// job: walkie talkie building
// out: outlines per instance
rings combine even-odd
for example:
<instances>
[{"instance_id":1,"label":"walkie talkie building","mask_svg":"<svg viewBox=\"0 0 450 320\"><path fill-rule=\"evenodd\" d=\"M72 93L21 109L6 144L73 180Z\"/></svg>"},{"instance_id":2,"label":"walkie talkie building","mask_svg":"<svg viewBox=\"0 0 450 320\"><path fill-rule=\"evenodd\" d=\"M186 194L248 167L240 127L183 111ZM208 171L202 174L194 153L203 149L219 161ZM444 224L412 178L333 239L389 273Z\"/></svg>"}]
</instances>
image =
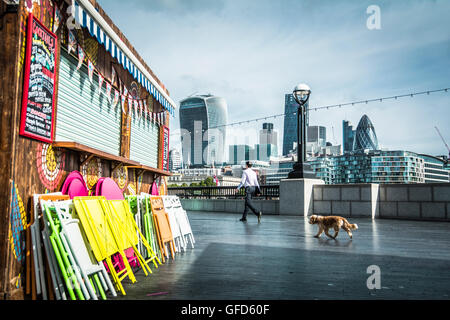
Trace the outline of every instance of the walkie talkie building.
<instances>
[{"instance_id":1,"label":"walkie talkie building","mask_svg":"<svg viewBox=\"0 0 450 320\"><path fill-rule=\"evenodd\" d=\"M226 123L227 125L227 104L225 99L211 95L200 95L186 98L180 102L180 123L182 143L183 163L191 167L199 167L212 164L221 165L226 162L225 155Z\"/></svg>"}]
</instances>

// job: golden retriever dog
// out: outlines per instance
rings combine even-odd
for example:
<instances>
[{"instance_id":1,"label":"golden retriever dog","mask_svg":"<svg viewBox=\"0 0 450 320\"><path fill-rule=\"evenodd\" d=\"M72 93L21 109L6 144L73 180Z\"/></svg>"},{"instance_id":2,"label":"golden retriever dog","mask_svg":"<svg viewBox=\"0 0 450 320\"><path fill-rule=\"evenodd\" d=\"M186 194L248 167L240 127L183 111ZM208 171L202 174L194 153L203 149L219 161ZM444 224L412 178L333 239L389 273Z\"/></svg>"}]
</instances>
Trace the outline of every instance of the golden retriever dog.
<instances>
[{"instance_id":1,"label":"golden retriever dog","mask_svg":"<svg viewBox=\"0 0 450 320\"><path fill-rule=\"evenodd\" d=\"M352 240L352 234L351 230L357 230L358 228L357 224L350 224L345 218L337 216L328 216L312 215L309 220L309 224L318 224L319 228L317 235L314 237L319 238L324 231L329 238L335 239L338 235L341 228L345 230ZM329 234L329 228L333 228L335 232L334 237Z\"/></svg>"}]
</instances>

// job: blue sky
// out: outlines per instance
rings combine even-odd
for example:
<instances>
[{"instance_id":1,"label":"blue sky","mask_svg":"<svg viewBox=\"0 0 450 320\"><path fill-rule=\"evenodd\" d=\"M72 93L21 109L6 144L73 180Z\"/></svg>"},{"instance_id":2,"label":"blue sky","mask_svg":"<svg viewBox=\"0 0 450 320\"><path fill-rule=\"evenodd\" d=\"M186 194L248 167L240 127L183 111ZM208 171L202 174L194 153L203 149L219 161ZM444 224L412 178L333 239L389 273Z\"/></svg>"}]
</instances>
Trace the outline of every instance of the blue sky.
<instances>
[{"instance_id":1,"label":"blue sky","mask_svg":"<svg viewBox=\"0 0 450 320\"><path fill-rule=\"evenodd\" d=\"M302 82L309 84L313 91L310 102L312 107L435 89L450 87L450 0L345 1L254 0L97 0L169 90L176 103L194 93L211 93L225 98L228 103L229 122L233 122L284 113L284 94L290 93L295 85ZM326 125L328 141L340 144L342 139L342 119L350 120L355 127L362 115L367 114L374 124L381 146L390 150L399 149L436 155L448 153L433 126L437 126L450 144L450 92L311 113L310 124ZM263 126L261 122L228 130L227 143L257 143L257 131ZM369 16L365 10L371 5L380 6L381 30L368 30L366 22ZM279 133L279 150L282 145L283 119L272 120ZM174 134L179 127L179 116L172 120L171 129ZM175 133L170 144L177 145L178 139Z\"/></svg>"}]
</instances>

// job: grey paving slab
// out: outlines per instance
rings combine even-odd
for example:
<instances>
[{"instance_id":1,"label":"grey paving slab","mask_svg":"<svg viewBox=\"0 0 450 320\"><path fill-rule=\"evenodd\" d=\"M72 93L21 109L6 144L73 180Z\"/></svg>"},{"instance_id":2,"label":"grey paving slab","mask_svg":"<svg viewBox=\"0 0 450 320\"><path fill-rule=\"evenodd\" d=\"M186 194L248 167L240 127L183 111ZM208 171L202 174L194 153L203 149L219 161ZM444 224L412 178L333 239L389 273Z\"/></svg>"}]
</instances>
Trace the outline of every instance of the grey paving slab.
<instances>
[{"instance_id":1,"label":"grey paving slab","mask_svg":"<svg viewBox=\"0 0 450 320\"><path fill-rule=\"evenodd\" d=\"M125 283L126 296L118 296L117 300L210 299L214 300L321 299L450 299L450 223L393 220L349 219L351 223L358 223L359 229L354 234L353 240L349 240L345 232L340 233L337 241L325 238L317 239L313 237L317 229L300 217L264 216L262 223L258 225L255 217L249 215L247 223L238 222L241 215L199 212L188 212L197 242L196 248L177 256L146 277L141 271L136 273L137 284ZM378 265L381 271L381 290L368 290L366 283L368 277L367 268L371 265Z\"/></svg>"}]
</instances>

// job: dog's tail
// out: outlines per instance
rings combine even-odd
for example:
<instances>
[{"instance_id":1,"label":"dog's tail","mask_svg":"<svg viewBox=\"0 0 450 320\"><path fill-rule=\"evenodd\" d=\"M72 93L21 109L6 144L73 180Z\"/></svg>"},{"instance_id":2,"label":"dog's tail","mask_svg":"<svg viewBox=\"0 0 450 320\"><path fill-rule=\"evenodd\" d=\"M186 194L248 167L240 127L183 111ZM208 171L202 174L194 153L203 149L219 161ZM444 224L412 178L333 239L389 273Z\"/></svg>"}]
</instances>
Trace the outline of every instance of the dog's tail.
<instances>
[{"instance_id":1,"label":"dog's tail","mask_svg":"<svg viewBox=\"0 0 450 320\"><path fill-rule=\"evenodd\" d=\"M358 229L358 225L356 224L351 224L347 221L345 221L346 227L347 227L352 230L356 230Z\"/></svg>"}]
</instances>

